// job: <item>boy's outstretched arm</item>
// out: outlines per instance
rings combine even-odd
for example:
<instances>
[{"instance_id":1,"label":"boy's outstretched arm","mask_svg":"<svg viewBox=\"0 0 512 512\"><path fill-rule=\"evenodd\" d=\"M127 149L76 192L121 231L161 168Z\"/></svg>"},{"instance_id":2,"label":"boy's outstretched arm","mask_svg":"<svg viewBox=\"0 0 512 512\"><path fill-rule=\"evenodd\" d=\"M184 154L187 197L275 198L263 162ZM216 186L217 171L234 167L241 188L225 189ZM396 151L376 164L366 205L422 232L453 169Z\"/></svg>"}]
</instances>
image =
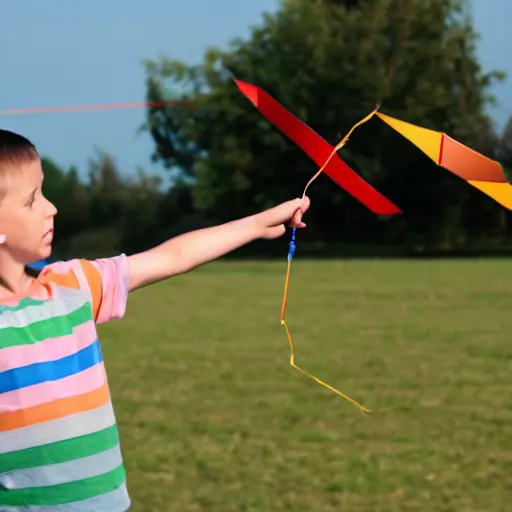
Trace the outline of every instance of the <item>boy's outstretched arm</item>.
<instances>
[{"instance_id":1,"label":"boy's outstretched arm","mask_svg":"<svg viewBox=\"0 0 512 512\"><path fill-rule=\"evenodd\" d=\"M130 291L169 277L187 272L203 264L216 259L240 247L258 239L272 239L282 236L286 231L285 224L290 223L291 227L303 228L302 215L308 210L310 203L309 198L290 200L263 212L220 225L190 232L176 237L150 250L129 257Z\"/></svg>"}]
</instances>

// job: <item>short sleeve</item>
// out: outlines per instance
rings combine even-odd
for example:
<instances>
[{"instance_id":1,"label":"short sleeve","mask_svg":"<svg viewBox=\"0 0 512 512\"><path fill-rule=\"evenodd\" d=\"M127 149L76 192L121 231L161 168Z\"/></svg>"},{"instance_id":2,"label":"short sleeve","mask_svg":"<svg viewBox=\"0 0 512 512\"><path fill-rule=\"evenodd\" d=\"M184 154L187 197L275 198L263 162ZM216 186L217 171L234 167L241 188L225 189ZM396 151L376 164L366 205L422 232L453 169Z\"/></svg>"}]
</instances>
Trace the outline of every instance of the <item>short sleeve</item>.
<instances>
[{"instance_id":1,"label":"short sleeve","mask_svg":"<svg viewBox=\"0 0 512 512\"><path fill-rule=\"evenodd\" d=\"M122 318L125 314L127 303L129 287L129 272L127 256L123 254L115 257L92 260L80 260L81 266L84 272L91 295L95 321L99 324Z\"/></svg>"}]
</instances>

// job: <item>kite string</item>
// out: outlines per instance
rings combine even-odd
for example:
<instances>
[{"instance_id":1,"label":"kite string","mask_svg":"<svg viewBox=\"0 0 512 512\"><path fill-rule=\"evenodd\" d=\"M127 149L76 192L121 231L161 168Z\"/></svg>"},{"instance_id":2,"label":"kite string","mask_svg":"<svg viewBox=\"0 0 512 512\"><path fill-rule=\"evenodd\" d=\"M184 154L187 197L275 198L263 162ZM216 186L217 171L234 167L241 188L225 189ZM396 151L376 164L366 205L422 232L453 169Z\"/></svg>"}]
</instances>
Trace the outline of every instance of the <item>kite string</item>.
<instances>
[{"instance_id":1,"label":"kite string","mask_svg":"<svg viewBox=\"0 0 512 512\"><path fill-rule=\"evenodd\" d=\"M188 102L179 100L175 101L167 101L153 102L149 101L133 103L121 103L89 105L77 105L54 107L25 108L0 110L0 116L24 115L76 111L104 110L117 109L126 109L144 107L152 108L161 107L181 107L188 106Z\"/></svg>"},{"instance_id":2,"label":"kite string","mask_svg":"<svg viewBox=\"0 0 512 512\"><path fill-rule=\"evenodd\" d=\"M370 120L378 111L380 107L378 104L375 109L362 119L353 125L349 131L334 148L326 161L323 165L308 182L305 187L303 194L304 199L307 190L312 183L325 169L331 160L339 150L343 148L348 141L353 132L360 126Z\"/></svg>"},{"instance_id":3,"label":"kite string","mask_svg":"<svg viewBox=\"0 0 512 512\"><path fill-rule=\"evenodd\" d=\"M295 362L295 352L292 337L289 329L286 323L285 318L291 270L291 263L296 250L296 229L294 226L292 233L287 260L287 268L284 287L284 291L280 318L282 327L284 327L290 348L290 364L292 367L343 398L357 407L365 414L371 413L371 411L359 403L338 390L297 366ZM354 125L338 144L337 144L324 164L319 170L307 183L303 193L303 198L305 197L307 189L311 184L324 170L334 155L344 146L355 129L369 120L378 112L379 105L373 111Z\"/></svg>"}]
</instances>

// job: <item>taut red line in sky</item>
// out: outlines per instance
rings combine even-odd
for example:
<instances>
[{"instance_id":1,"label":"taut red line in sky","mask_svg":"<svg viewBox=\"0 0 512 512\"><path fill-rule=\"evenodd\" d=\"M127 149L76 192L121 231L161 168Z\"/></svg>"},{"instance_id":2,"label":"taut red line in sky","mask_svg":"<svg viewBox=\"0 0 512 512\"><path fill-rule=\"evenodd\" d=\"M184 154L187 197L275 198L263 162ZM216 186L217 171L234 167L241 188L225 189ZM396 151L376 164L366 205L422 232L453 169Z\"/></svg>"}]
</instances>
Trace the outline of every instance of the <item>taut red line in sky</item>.
<instances>
[{"instance_id":1,"label":"taut red line in sky","mask_svg":"<svg viewBox=\"0 0 512 512\"><path fill-rule=\"evenodd\" d=\"M23 108L19 109L10 109L0 110L0 116L15 115L23 115L32 114L51 113L71 111L105 110L112 109L125 109L147 107L160 107L173 106L186 107L191 105L191 103L183 100L179 101L160 102L147 102L125 103L109 104L87 105L64 106L56 107Z\"/></svg>"}]
</instances>

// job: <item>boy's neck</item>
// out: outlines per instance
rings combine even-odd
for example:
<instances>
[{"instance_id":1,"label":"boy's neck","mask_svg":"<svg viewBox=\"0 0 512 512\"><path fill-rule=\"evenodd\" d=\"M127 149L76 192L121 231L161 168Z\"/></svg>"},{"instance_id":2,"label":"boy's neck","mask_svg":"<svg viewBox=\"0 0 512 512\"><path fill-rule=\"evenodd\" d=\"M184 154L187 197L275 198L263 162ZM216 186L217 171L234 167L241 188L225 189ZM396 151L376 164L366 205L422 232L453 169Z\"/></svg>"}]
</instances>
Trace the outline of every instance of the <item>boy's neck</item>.
<instances>
[{"instance_id":1,"label":"boy's neck","mask_svg":"<svg viewBox=\"0 0 512 512\"><path fill-rule=\"evenodd\" d=\"M0 298L7 298L13 295L17 295L22 294L30 287L34 280L34 278L27 274L24 264L13 261L9 258L2 257L0 253Z\"/></svg>"}]
</instances>

